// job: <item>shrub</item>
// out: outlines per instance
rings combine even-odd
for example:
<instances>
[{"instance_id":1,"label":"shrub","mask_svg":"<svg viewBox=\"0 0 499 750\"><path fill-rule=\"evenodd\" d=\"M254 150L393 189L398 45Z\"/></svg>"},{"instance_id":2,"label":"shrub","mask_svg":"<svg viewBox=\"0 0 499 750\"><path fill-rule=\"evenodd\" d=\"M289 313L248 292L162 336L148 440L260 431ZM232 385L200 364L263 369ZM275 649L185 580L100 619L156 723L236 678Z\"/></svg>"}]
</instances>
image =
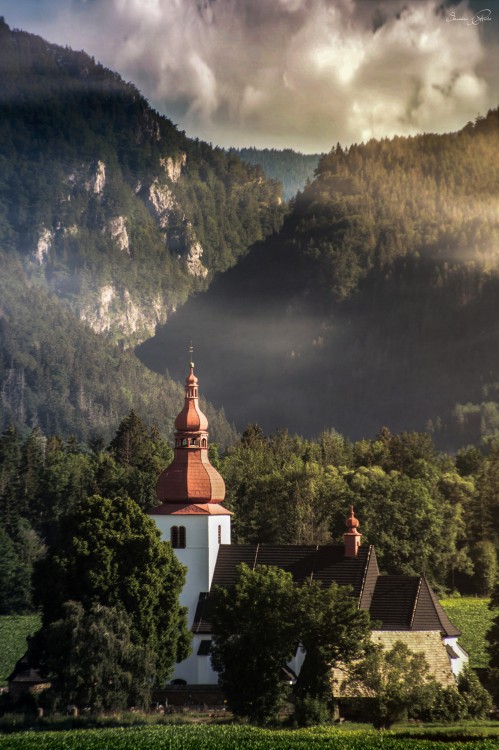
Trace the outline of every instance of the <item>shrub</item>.
<instances>
[{"instance_id":1,"label":"shrub","mask_svg":"<svg viewBox=\"0 0 499 750\"><path fill-rule=\"evenodd\" d=\"M471 667L466 666L458 677L458 691L465 703L466 707L467 717L472 719L485 717L492 707L492 699L489 693L481 684L475 671Z\"/></svg>"}]
</instances>

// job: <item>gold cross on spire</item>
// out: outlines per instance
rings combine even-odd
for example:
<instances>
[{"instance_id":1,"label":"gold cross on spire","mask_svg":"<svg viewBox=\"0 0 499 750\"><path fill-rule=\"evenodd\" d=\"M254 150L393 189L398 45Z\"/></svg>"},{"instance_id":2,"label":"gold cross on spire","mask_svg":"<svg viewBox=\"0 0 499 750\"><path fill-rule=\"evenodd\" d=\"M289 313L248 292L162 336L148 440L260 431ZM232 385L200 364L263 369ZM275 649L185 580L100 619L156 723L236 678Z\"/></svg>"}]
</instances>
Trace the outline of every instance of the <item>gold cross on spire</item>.
<instances>
[{"instance_id":1,"label":"gold cross on spire","mask_svg":"<svg viewBox=\"0 0 499 750\"><path fill-rule=\"evenodd\" d=\"M190 367L192 368L194 367L193 356L193 347L192 342L191 340L189 348L190 362Z\"/></svg>"}]
</instances>

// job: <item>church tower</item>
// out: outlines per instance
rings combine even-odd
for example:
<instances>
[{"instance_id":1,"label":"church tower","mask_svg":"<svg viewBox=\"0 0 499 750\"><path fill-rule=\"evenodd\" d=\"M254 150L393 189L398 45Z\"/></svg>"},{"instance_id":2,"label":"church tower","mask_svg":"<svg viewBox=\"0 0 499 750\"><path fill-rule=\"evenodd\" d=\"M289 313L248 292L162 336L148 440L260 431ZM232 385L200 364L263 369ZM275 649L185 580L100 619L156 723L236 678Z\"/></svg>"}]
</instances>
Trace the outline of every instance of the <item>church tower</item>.
<instances>
[{"instance_id":1,"label":"church tower","mask_svg":"<svg viewBox=\"0 0 499 750\"><path fill-rule=\"evenodd\" d=\"M208 455L208 420L199 407L198 380L194 373L191 348L191 362L185 382L184 406L175 421L174 459L159 477L156 490L160 505L150 510L149 514L155 521L163 539L171 543L180 562L187 568L185 585L180 596L180 604L188 608L188 627L192 628L195 612L201 595L209 592L220 544L231 544L230 513L222 505L225 495L225 484L217 470L211 465ZM192 656L177 666L174 677L184 679L189 683L208 682L212 679L202 679L199 673L200 665L196 655L198 638L194 636Z\"/></svg>"}]
</instances>

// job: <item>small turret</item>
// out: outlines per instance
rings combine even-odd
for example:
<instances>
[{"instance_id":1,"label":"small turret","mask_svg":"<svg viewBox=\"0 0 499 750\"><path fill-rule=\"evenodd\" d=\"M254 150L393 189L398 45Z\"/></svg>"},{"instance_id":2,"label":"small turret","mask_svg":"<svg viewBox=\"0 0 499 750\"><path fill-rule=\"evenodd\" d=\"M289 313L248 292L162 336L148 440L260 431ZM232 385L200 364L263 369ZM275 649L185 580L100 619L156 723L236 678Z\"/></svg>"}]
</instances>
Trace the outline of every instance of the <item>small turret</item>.
<instances>
[{"instance_id":1,"label":"small turret","mask_svg":"<svg viewBox=\"0 0 499 750\"><path fill-rule=\"evenodd\" d=\"M359 520L355 517L353 505L350 509L350 514L346 520L346 524L348 531L344 534L345 552L345 557L351 558L352 557L356 557L361 543L362 534L357 529L359 525Z\"/></svg>"}]
</instances>

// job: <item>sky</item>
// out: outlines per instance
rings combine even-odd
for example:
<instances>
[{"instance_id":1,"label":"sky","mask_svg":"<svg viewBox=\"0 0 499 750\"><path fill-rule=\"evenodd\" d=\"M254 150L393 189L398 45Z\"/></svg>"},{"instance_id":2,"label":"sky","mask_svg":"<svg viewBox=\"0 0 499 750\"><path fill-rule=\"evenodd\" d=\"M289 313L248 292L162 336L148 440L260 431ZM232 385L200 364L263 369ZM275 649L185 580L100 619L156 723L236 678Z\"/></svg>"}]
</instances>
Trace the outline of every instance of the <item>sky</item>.
<instances>
[{"instance_id":1,"label":"sky","mask_svg":"<svg viewBox=\"0 0 499 750\"><path fill-rule=\"evenodd\" d=\"M343 145L384 137L456 130L499 104L499 0L468 0L459 3L432 0L187 0L0 0L0 11L11 28L21 28L54 42L86 52L136 85L153 106L190 135L224 147L292 148L307 153L329 151L338 141Z\"/></svg>"}]
</instances>

